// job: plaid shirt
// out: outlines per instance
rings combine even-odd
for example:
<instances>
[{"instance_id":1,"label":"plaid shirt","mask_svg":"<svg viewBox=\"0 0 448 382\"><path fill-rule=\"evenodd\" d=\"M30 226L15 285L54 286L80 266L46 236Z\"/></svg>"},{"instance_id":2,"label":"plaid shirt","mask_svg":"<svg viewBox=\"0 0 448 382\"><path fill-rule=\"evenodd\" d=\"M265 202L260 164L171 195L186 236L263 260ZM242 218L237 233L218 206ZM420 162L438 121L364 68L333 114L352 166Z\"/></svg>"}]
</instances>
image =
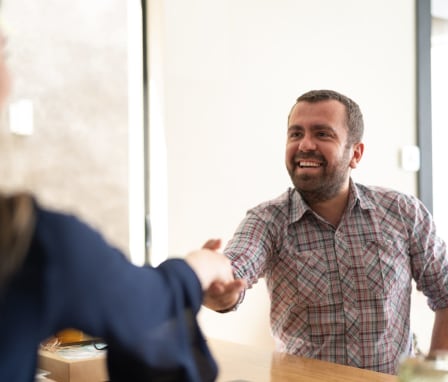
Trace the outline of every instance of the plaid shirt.
<instances>
[{"instance_id":1,"label":"plaid shirt","mask_svg":"<svg viewBox=\"0 0 448 382\"><path fill-rule=\"evenodd\" d=\"M434 310L448 307L448 261L445 244L437 235L431 215L417 198L390 190L356 184L351 179L348 206L337 229L314 213L295 190L290 189L279 197L251 209L226 247L225 253L232 261L236 277L244 278L250 287L261 277L265 277L271 300L271 326L279 350L294 354L392 374L396 373L401 355L409 355L412 350L410 324L410 300L413 278L417 286L428 298L429 307Z\"/></svg>"}]
</instances>

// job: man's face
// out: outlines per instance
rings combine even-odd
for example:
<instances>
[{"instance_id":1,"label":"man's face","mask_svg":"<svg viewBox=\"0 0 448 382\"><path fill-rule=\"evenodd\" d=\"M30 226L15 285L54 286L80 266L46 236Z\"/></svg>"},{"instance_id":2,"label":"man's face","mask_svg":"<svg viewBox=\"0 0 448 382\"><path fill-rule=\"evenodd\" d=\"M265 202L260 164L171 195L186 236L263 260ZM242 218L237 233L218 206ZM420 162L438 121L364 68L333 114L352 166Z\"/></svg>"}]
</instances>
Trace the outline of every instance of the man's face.
<instances>
[{"instance_id":1,"label":"man's face","mask_svg":"<svg viewBox=\"0 0 448 382\"><path fill-rule=\"evenodd\" d=\"M331 199L339 194L348 190L350 169L355 167L361 158L363 150L362 143L347 145L348 131L346 124L346 112L343 104L335 100L328 100L314 103L300 102L294 106L289 117L285 161L288 172L295 187L309 203L323 201Z\"/></svg>"}]
</instances>

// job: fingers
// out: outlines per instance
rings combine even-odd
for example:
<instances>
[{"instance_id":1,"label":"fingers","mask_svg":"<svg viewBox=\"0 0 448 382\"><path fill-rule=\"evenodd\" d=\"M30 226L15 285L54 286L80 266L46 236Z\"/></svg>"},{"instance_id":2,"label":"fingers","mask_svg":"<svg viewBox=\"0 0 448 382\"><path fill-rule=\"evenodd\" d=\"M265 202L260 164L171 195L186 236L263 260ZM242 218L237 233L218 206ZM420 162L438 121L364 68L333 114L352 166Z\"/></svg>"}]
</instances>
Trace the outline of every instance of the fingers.
<instances>
[{"instance_id":1,"label":"fingers","mask_svg":"<svg viewBox=\"0 0 448 382\"><path fill-rule=\"evenodd\" d=\"M233 273L230 260L220 253L216 252L221 246L221 239L209 239L202 247L203 250L209 250L214 251L207 256L207 261L216 260L217 264L215 269L219 272L214 275L214 279L209 284L205 284L203 304L209 308L217 311L224 310L235 305L240 297L240 294L248 287L244 279L234 279ZM210 265L207 269L210 270Z\"/></svg>"},{"instance_id":2,"label":"fingers","mask_svg":"<svg viewBox=\"0 0 448 382\"><path fill-rule=\"evenodd\" d=\"M245 281L241 279L237 279L230 282L225 283L221 282L215 282L211 284L209 288L205 291L203 304L207 307L213 310L218 311L227 309L235 305L239 298L241 293L243 292L247 285Z\"/></svg>"},{"instance_id":3,"label":"fingers","mask_svg":"<svg viewBox=\"0 0 448 382\"><path fill-rule=\"evenodd\" d=\"M207 248L203 248L189 253L185 256L185 260L191 267L198 277L204 290L208 289L213 282L219 282L226 283L234 281L231 263L229 259L221 253ZM209 241L210 246L217 246L216 241Z\"/></svg>"},{"instance_id":4,"label":"fingers","mask_svg":"<svg viewBox=\"0 0 448 382\"><path fill-rule=\"evenodd\" d=\"M207 291L210 295L221 295L226 293L231 294L235 293L239 293L247 287L246 281L242 279L235 279L225 283L218 281L213 282L210 286Z\"/></svg>"},{"instance_id":5,"label":"fingers","mask_svg":"<svg viewBox=\"0 0 448 382\"><path fill-rule=\"evenodd\" d=\"M205 249L216 250L220 248L221 246L221 239L209 239L203 246L202 248Z\"/></svg>"}]
</instances>

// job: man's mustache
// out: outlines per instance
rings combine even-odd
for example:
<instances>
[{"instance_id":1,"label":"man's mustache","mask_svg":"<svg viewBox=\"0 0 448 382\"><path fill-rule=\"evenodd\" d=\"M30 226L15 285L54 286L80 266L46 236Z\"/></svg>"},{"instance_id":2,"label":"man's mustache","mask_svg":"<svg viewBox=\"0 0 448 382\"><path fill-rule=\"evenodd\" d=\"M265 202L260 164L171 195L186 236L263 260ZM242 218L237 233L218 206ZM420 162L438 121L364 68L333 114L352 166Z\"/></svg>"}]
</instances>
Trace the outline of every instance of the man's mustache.
<instances>
[{"instance_id":1,"label":"man's mustache","mask_svg":"<svg viewBox=\"0 0 448 382\"><path fill-rule=\"evenodd\" d=\"M326 163L326 161L324 157L320 154L312 152L308 152L310 153L298 153L294 156L294 160L296 161L313 159L321 162Z\"/></svg>"}]
</instances>

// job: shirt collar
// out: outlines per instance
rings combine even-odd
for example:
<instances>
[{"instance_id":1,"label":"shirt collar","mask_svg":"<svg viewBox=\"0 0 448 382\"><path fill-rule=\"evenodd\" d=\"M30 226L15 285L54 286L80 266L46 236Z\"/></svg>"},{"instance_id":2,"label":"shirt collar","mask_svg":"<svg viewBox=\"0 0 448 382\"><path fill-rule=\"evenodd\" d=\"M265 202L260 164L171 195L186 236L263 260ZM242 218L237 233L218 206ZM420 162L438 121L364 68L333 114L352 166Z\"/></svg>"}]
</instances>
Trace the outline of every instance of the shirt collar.
<instances>
[{"instance_id":1,"label":"shirt collar","mask_svg":"<svg viewBox=\"0 0 448 382\"><path fill-rule=\"evenodd\" d=\"M304 200L300 194L295 188L291 188L290 191L291 204L290 217L290 223L293 223L300 220L305 214L305 213L309 211L312 212L311 208L308 205Z\"/></svg>"},{"instance_id":2,"label":"shirt collar","mask_svg":"<svg viewBox=\"0 0 448 382\"><path fill-rule=\"evenodd\" d=\"M371 198L368 198L362 188L358 187L358 186L350 177L350 192L349 196L348 207L351 211L358 203L360 208L367 210L372 210L376 208L376 207Z\"/></svg>"},{"instance_id":3,"label":"shirt collar","mask_svg":"<svg viewBox=\"0 0 448 382\"><path fill-rule=\"evenodd\" d=\"M358 187L354 181L350 177L349 184L349 192L348 209L351 210L358 204L361 209L375 209L374 203L368 198L364 194L362 190ZM308 211L313 212L307 203L303 199L299 192L296 189L292 188L290 192L291 192L291 203L290 220L290 224L300 220Z\"/></svg>"}]
</instances>

